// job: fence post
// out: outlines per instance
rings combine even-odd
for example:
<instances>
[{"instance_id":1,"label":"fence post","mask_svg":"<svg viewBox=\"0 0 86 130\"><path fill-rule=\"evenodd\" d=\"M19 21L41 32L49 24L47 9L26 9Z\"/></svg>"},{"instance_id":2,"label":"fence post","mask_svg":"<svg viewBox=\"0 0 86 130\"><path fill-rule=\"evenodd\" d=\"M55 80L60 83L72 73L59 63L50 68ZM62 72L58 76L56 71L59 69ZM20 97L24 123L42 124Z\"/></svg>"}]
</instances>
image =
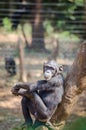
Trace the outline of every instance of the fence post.
<instances>
[{"instance_id":1,"label":"fence post","mask_svg":"<svg viewBox=\"0 0 86 130\"><path fill-rule=\"evenodd\" d=\"M19 80L25 82L27 81L27 78L25 70L24 61L24 52L21 38L19 36L18 40L18 44L19 54L19 66L20 72L20 76Z\"/></svg>"}]
</instances>

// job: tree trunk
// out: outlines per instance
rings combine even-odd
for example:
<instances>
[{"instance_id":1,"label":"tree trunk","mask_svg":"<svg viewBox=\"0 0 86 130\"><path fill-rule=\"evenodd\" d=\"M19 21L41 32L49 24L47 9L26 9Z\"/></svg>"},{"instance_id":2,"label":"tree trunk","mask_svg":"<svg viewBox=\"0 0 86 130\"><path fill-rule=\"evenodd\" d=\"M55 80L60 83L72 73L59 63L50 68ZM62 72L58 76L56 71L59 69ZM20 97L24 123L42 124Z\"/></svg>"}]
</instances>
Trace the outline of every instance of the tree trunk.
<instances>
[{"instance_id":1,"label":"tree trunk","mask_svg":"<svg viewBox=\"0 0 86 130\"><path fill-rule=\"evenodd\" d=\"M24 24L21 25L22 34L24 38L26 46L26 48L29 48L30 46L28 42L27 38L24 31Z\"/></svg>"},{"instance_id":2,"label":"tree trunk","mask_svg":"<svg viewBox=\"0 0 86 130\"><path fill-rule=\"evenodd\" d=\"M31 48L35 48L37 50L41 50L45 49L44 38L44 33L43 20L41 16L42 6L42 0L35 0L36 2L36 4L34 8L33 17L33 21L31 22L32 24L32 43Z\"/></svg>"},{"instance_id":3,"label":"tree trunk","mask_svg":"<svg viewBox=\"0 0 86 130\"><path fill-rule=\"evenodd\" d=\"M9 2L9 6L8 9L9 7L9 18L11 18L13 14L12 10L11 12L10 9L11 11L14 7L13 3L14 1L15 0L10 0Z\"/></svg>"},{"instance_id":4,"label":"tree trunk","mask_svg":"<svg viewBox=\"0 0 86 130\"><path fill-rule=\"evenodd\" d=\"M18 80L25 82L27 82L27 79L24 65L24 52L22 42L20 38L19 39L18 43L19 53L19 59L20 65L19 63L20 73L20 79Z\"/></svg>"},{"instance_id":5,"label":"tree trunk","mask_svg":"<svg viewBox=\"0 0 86 130\"><path fill-rule=\"evenodd\" d=\"M77 100L79 96L79 94L81 94L86 88L86 40L81 46L80 50L72 66L70 71L67 76L65 80L65 91L62 102L61 103L57 109L55 113L52 118L52 121L58 122L62 123L61 122L68 120L67 119L70 115L73 109L73 107Z\"/></svg>"}]
</instances>

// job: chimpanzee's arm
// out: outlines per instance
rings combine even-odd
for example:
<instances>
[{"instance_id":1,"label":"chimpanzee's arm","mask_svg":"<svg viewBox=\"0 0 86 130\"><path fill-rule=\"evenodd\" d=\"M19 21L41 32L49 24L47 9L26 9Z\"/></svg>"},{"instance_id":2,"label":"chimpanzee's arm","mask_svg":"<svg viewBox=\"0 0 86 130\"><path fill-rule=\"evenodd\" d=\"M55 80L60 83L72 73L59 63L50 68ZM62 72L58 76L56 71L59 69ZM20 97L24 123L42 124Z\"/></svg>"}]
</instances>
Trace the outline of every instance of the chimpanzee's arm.
<instances>
[{"instance_id":1,"label":"chimpanzee's arm","mask_svg":"<svg viewBox=\"0 0 86 130\"><path fill-rule=\"evenodd\" d=\"M28 94L29 96L30 92L32 92L38 90L38 87L36 87L40 84L44 84L48 81L44 80L39 80L41 81L38 81L34 83L22 83L20 82L15 85L12 89L11 91L14 95L18 96L18 95L22 96L26 96L26 98ZM21 88L25 90L23 91L19 91Z\"/></svg>"},{"instance_id":2,"label":"chimpanzee's arm","mask_svg":"<svg viewBox=\"0 0 86 130\"><path fill-rule=\"evenodd\" d=\"M34 83L19 83L14 86L14 90L17 90L21 88L28 90L30 92L32 92L38 90L52 90L56 88L54 87L60 87L58 86L63 85L63 80L61 75L59 75L55 77L48 81L44 80L41 80Z\"/></svg>"},{"instance_id":3,"label":"chimpanzee's arm","mask_svg":"<svg viewBox=\"0 0 86 130\"><path fill-rule=\"evenodd\" d=\"M32 90L33 91L34 89L36 89L39 84L44 84L48 82L46 80L41 80L34 83L22 83L22 82L17 83L12 89L13 92L18 92L22 88L29 91ZM32 90L33 89L33 90Z\"/></svg>"},{"instance_id":4,"label":"chimpanzee's arm","mask_svg":"<svg viewBox=\"0 0 86 130\"><path fill-rule=\"evenodd\" d=\"M61 75L59 75L55 77L48 81L44 80L42 81L38 81L36 85L32 84L29 86L29 88L30 92L38 90L54 90L56 86L57 87L61 87L59 86L63 85L63 79Z\"/></svg>"}]
</instances>

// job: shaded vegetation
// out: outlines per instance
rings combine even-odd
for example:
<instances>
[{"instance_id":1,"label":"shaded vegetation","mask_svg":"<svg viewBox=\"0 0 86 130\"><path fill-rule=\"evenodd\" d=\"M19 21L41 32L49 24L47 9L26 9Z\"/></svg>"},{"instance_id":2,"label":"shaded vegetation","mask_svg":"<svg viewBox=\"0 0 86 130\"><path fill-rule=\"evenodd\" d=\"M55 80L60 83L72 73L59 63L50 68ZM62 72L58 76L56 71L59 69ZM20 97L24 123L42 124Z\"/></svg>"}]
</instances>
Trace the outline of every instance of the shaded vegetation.
<instances>
[{"instance_id":1,"label":"shaded vegetation","mask_svg":"<svg viewBox=\"0 0 86 130\"><path fill-rule=\"evenodd\" d=\"M65 126L63 129L64 130L86 130L86 117L82 117L80 118L79 118L70 123L66 125Z\"/></svg>"}]
</instances>

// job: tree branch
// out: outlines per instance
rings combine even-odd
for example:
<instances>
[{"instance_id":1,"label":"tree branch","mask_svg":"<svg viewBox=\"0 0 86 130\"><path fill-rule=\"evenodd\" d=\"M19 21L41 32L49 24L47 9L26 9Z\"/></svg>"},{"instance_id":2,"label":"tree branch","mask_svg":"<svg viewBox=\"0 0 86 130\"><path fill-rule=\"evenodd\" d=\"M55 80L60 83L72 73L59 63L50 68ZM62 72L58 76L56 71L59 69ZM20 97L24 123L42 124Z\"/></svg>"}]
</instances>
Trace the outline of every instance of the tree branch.
<instances>
[{"instance_id":1,"label":"tree branch","mask_svg":"<svg viewBox=\"0 0 86 130\"><path fill-rule=\"evenodd\" d=\"M81 46L77 56L72 66L70 71L67 75L66 79L65 80L65 91L62 102L57 109L55 113L52 118L52 121L57 122L57 121L61 122L62 121L66 121L69 116L71 113L73 109L73 107L77 100L79 96L77 95L81 94L86 87L86 41L82 44L81 45Z\"/></svg>"}]
</instances>

